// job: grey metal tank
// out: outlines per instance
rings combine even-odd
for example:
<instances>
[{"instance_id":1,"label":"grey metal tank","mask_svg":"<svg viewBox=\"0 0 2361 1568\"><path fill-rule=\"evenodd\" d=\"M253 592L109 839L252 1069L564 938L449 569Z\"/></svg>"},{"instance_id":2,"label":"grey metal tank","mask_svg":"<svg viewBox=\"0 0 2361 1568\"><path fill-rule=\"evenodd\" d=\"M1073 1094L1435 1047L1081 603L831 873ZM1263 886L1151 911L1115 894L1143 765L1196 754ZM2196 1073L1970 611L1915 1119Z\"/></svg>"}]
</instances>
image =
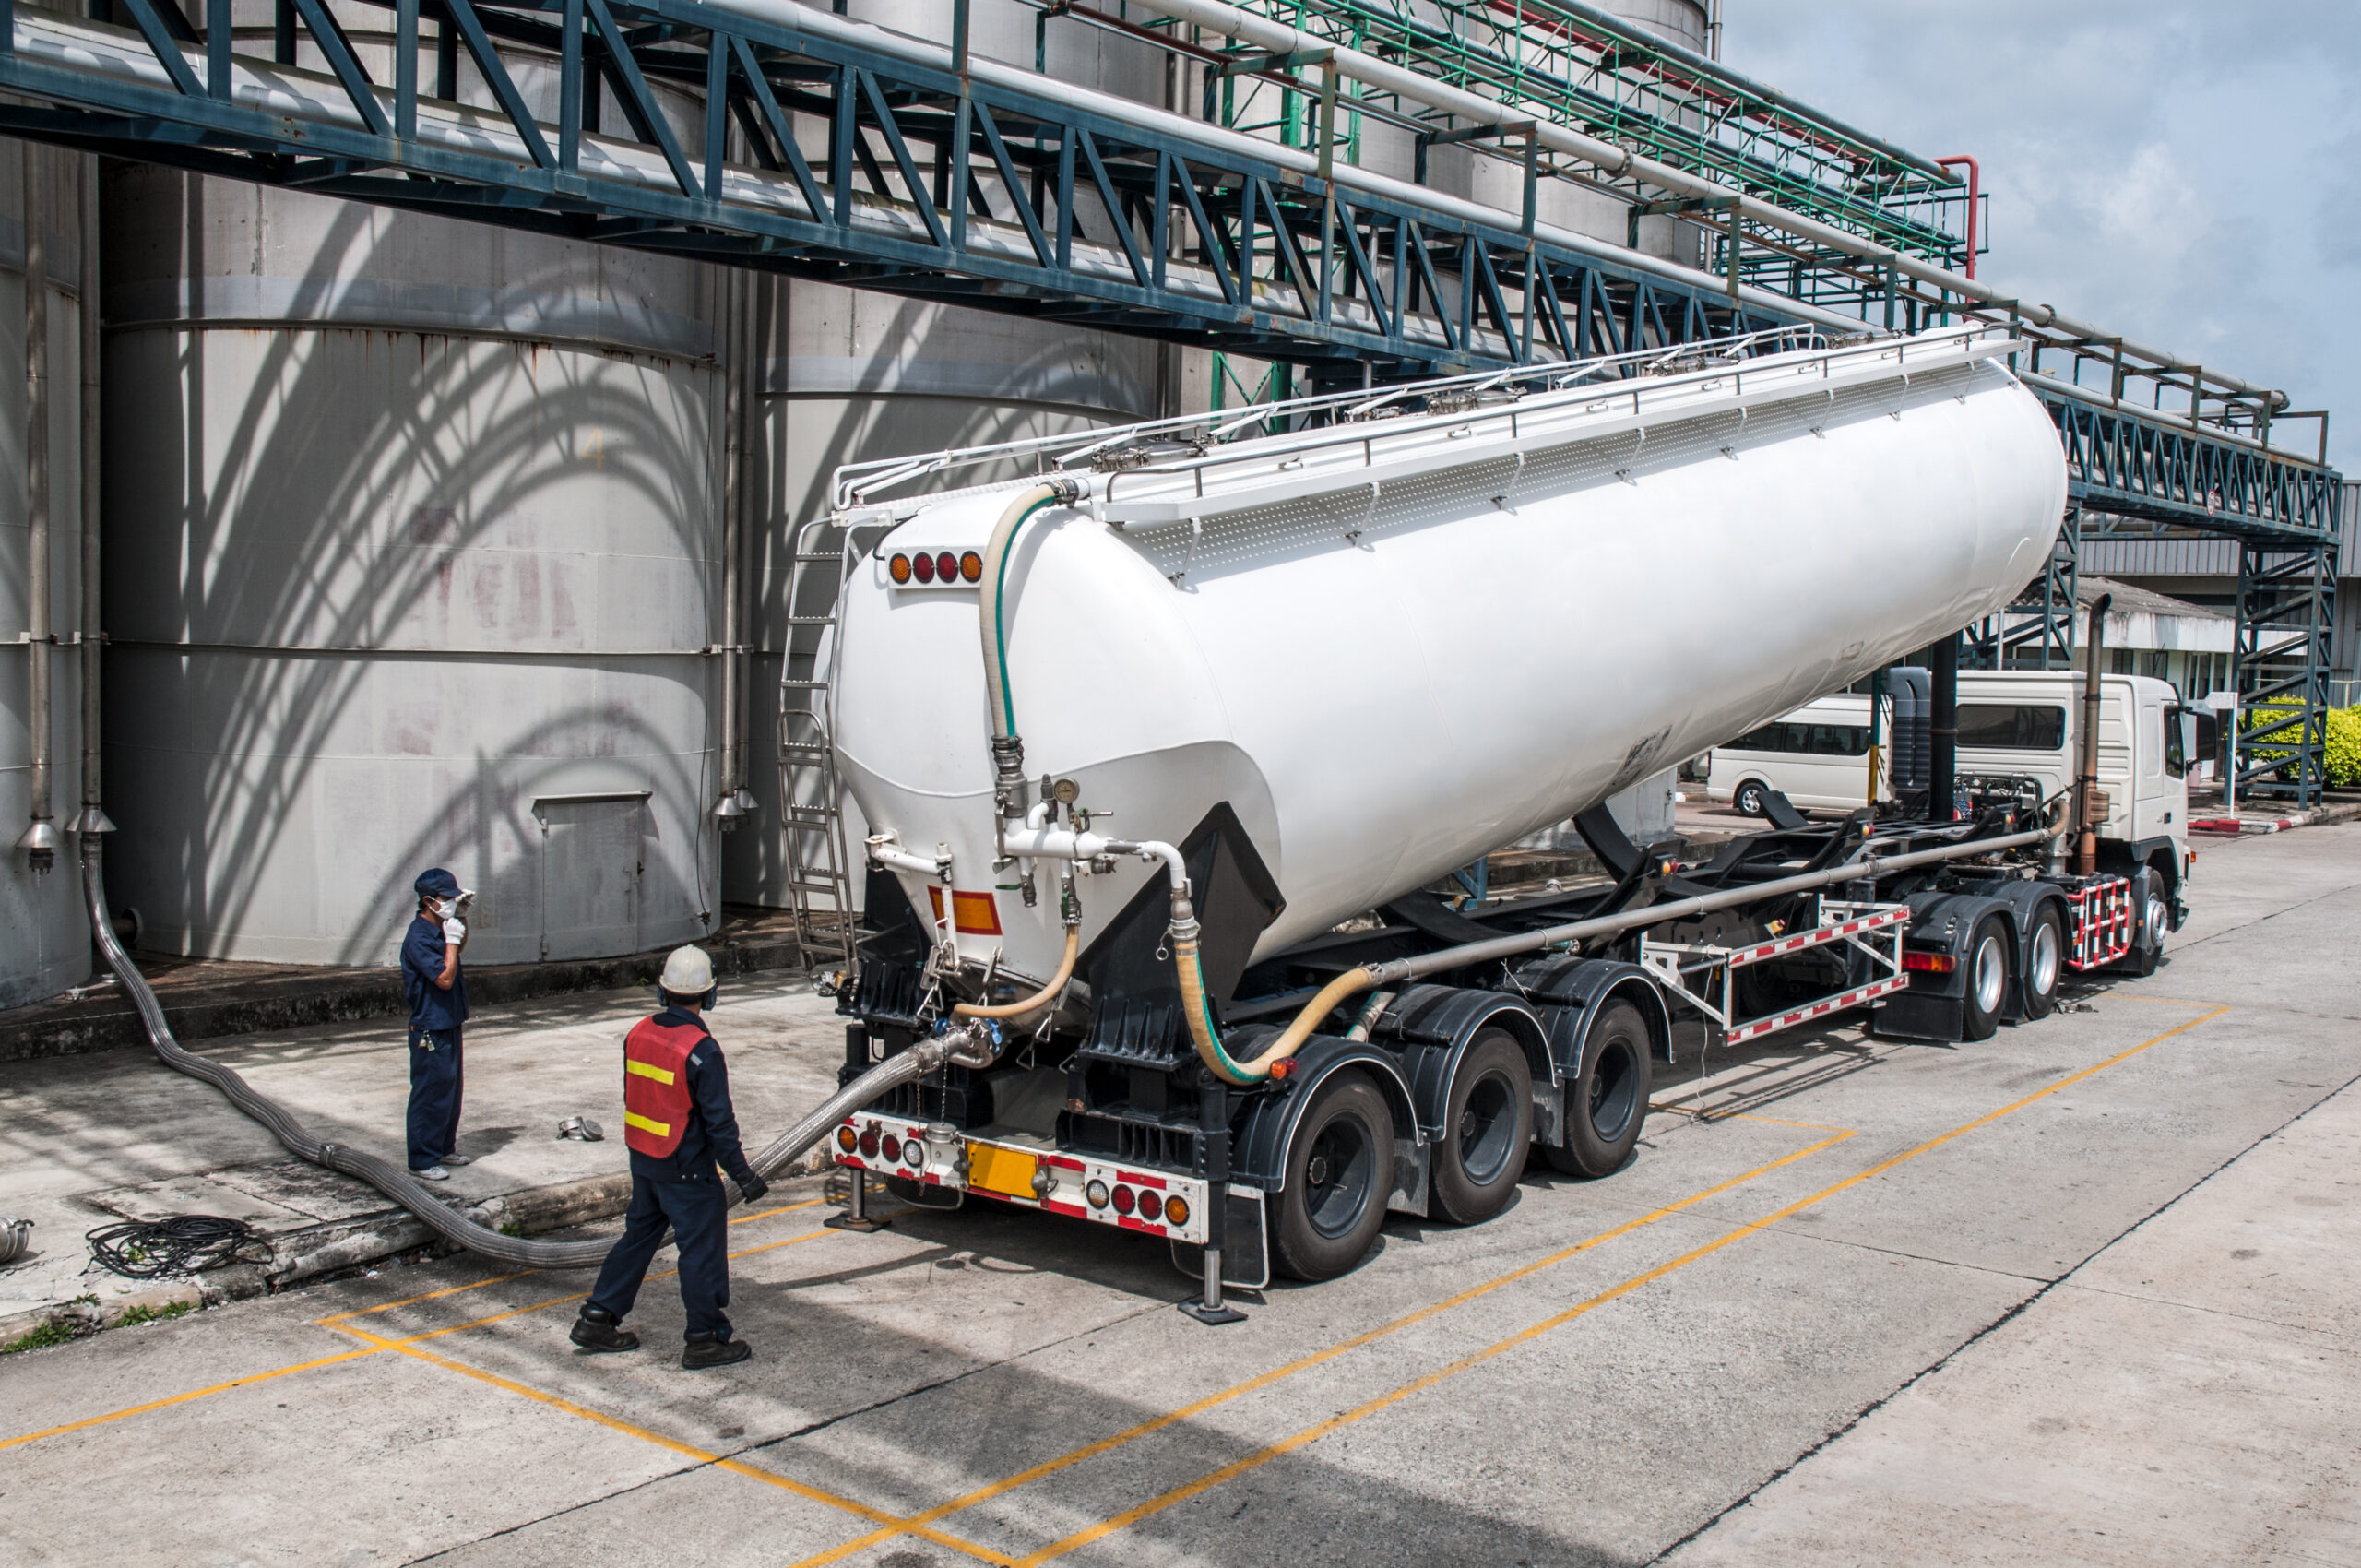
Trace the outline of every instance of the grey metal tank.
<instances>
[{"instance_id":1,"label":"grey metal tank","mask_svg":"<svg viewBox=\"0 0 2361 1568\"><path fill-rule=\"evenodd\" d=\"M0 146L0 1008L53 996L89 977L91 947L69 830L80 802L82 735L78 645L82 625L79 301L80 183L91 160L14 140ZM30 822L35 759L31 632L36 628L29 463L31 441L27 351L27 162L34 163L46 282L48 559L45 583L49 785L48 826L59 843L42 865L19 842Z\"/></svg>"},{"instance_id":2,"label":"grey metal tank","mask_svg":"<svg viewBox=\"0 0 2361 1568\"><path fill-rule=\"evenodd\" d=\"M109 857L113 896L144 915L143 946L215 957L327 964L386 962L395 951L418 870L439 862L481 891L469 958L482 964L616 955L692 940L713 930L720 906L716 831L719 389L706 267L150 168L112 173L106 197L107 517L109 806L121 828Z\"/></svg>"},{"instance_id":3,"label":"grey metal tank","mask_svg":"<svg viewBox=\"0 0 2361 1568\"><path fill-rule=\"evenodd\" d=\"M788 904L776 693L786 671L791 613L825 614L834 587L807 573L799 603L790 606L796 525L828 514L827 481L837 464L898 453L944 449L1154 417L1172 407L1185 350L1091 329L797 280L758 278L755 288L756 486L747 781L756 809L724 839L724 885L732 902ZM1169 92L1161 51L1068 20L1051 20L1039 37L1050 76L1160 107ZM1031 69L1036 62L1038 9L1007 0L973 0L970 46L977 54ZM950 8L937 0L852 0L854 18L945 42Z\"/></svg>"}]
</instances>

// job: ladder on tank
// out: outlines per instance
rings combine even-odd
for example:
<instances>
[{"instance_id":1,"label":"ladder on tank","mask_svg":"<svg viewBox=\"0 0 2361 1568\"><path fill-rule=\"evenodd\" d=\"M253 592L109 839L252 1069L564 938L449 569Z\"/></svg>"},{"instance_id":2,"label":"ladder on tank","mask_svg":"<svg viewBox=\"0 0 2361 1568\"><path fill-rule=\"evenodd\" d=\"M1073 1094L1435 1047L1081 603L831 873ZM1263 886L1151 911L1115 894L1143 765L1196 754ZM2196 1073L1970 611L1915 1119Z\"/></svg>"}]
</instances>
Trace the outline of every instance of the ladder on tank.
<instances>
[{"instance_id":1,"label":"ladder on tank","mask_svg":"<svg viewBox=\"0 0 2361 1568\"><path fill-rule=\"evenodd\" d=\"M778 722L782 829L790 909L794 919L799 959L807 971L832 964L849 969L854 962L851 869L841 811L841 784L826 719L828 683L819 660L825 633L835 626L846 579L864 552L858 541L864 529L830 517L804 524L795 532L788 593L787 644L782 659ZM832 548L825 542L830 532L843 536Z\"/></svg>"}]
</instances>

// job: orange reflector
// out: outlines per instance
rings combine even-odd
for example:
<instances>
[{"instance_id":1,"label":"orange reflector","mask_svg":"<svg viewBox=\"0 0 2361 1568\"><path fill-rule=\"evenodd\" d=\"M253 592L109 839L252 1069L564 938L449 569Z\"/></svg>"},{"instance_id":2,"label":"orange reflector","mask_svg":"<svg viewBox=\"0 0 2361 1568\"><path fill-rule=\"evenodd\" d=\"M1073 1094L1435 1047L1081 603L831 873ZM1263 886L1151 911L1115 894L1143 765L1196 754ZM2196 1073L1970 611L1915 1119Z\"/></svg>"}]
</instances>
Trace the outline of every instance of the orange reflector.
<instances>
[{"instance_id":1,"label":"orange reflector","mask_svg":"<svg viewBox=\"0 0 2361 1568\"><path fill-rule=\"evenodd\" d=\"M1165 1220L1169 1226L1182 1227L1187 1224L1191 1211L1190 1206L1185 1198L1176 1195L1165 1198L1163 1206Z\"/></svg>"},{"instance_id":2,"label":"orange reflector","mask_svg":"<svg viewBox=\"0 0 2361 1568\"><path fill-rule=\"evenodd\" d=\"M959 561L960 574L965 580L971 583L979 581L982 572L982 560L978 552L970 551L962 554Z\"/></svg>"},{"instance_id":3,"label":"orange reflector","mask_svg":"<svg viewBox=\"0 0 2361 1568\"><path fill-rule=\"evenodd\" d=\"M955 891L952 896L953 922L956 931L964 934L1000 935L1003 933L998 917L993 895L990 892ZM930 885L929 891L933 919L939 923L943 916L942 888Z\"/></svg>"},{"instance_id":4,"label":"orange reflector","mask_svg":"<svg viewBox=\"0 0 2361 1568\"><path fill-rule=\"evenodd\" d=\"M910 558L907 555L897 553L890 559L889 571L893 581L898 585L907 584L910 579L912 569Z\"/></svg>"}]
</instances>

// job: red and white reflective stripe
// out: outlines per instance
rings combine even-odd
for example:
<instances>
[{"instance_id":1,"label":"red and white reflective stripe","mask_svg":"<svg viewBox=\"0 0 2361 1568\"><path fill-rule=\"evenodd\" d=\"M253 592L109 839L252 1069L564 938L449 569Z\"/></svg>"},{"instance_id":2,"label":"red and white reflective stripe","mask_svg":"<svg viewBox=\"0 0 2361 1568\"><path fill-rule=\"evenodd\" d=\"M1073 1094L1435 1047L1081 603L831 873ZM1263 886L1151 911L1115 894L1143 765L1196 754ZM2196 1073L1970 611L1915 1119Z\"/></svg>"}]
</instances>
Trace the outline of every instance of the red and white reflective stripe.
<instances>
[{"instance_id":1,"label":"red and white reflective stripe","mask_svg":"<svg viewBox=\"0 0 2361 1568\"><path fill-rule=\"evenodd\" d=\"M1725 1036L1728 1043L1738 1043L1845 1010L1907 988L1910 982L1906 975L1889 977L1784 1014L1768 1016L1731 1028Z\"/></svg>"},{"instance_id":2,"label":"red and white reflective stripe","mask_svg":"<svg viewBox=\"0 0 2361 1568\"><path fill-rule=\"evenodd\" d=\"M1906 924L1911 917L1907 907L1892 909L1864 917L1731 951L1726 962L1732 968L1741 967L1782 955L1869 932Z\"/></svg>"}]
</instances>

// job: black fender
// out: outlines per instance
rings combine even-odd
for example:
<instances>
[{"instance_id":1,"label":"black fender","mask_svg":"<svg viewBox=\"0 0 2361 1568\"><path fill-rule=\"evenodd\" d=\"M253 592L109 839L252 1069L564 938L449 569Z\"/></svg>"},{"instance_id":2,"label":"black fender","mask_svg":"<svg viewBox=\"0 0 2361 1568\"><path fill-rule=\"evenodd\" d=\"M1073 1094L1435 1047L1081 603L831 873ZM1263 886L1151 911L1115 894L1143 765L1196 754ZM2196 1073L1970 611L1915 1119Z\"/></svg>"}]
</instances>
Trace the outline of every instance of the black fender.
<instances>
[{"instance_id":1,"label":"black fender","mask_svg":"<svg viewBox=\"0 0 2361 1568\"><path fill-rule=\"evenodd\" d=\"M1548 1049L1548 1033L1538 1012L1523 998L1497 992L1428 984L1410 987L1391 1002L1370 1029L1371 1042L1397 1050L1418 1113L1418 1128L1421 1144L1441 1136L1453 1077L1469 1044L1487 1027L1503 1028L1524 1049L1533 1079L1555 1084L1557 1077Z\"/></svg>"},{"instance_id":2,"label":"black fender","mask_svg":"<svg viewBox=\"0 0 2361 1568\"><path fill-rule=\"evenodd\" d=\"M1964 1011L1967 976L1964 961L1968 942L1985 917L1998 913L2008 927L2010 942L2021 952L2025 935L2019 907L1996 894L2004 884L1993 883L1975 890L1922 890L1905 897L1913 917L1904 940L1904 952L1948 954L1954 961L1950 972L1910 971L1910 987L1878 1003L1869 1026L1878 1037L1956 1041L1964 1038ZM2014 1010L2004 1003L2004 1015Z\"/></svg>"},{"instance_id":3,"label":"black fender","mask_svg":"<svg viewBox=\"0 0 2361 1568\"><path fill-rule=\"evenodd\" d=\"M1379 1045L1328 1036L1314 1036L1292 1059L1292 1071L1278 1087L1265 1090L1250 1099L1233 1132L1232 1180L1275 1194L1282 1189L1293 1138L1319 1085L1338 1071L1356 1066L1366 1068L1386 1099L1396 1122L1394 1190L1388 1200L1389 1208L1424 1217L1427 1205L1427 1147L1418 1127L1411 1085L1397 1054ZM1252 1046L1242 1029L1233 1039L1252 1060Z\"/></svg>"},{"instance_id":4,"label":"black fender","mask_svg":"<svg viewBox=\"0 0 2361 1568\"><path fill-rule=\"evenodd\" d=\"M1670 1012L1661 989L1642 966L1618 959L1554 956L1524 965L1509 977L1508 986L1539 1008L1549 1040L1551 1082L1558 1084L1579 1068L1581 1048L1596 1016L1610 1002L1626 999L1638 1007L1647 1024L1657 1059L1669 1066L1672 1061Z\"/></svg>"}]
</instances>

